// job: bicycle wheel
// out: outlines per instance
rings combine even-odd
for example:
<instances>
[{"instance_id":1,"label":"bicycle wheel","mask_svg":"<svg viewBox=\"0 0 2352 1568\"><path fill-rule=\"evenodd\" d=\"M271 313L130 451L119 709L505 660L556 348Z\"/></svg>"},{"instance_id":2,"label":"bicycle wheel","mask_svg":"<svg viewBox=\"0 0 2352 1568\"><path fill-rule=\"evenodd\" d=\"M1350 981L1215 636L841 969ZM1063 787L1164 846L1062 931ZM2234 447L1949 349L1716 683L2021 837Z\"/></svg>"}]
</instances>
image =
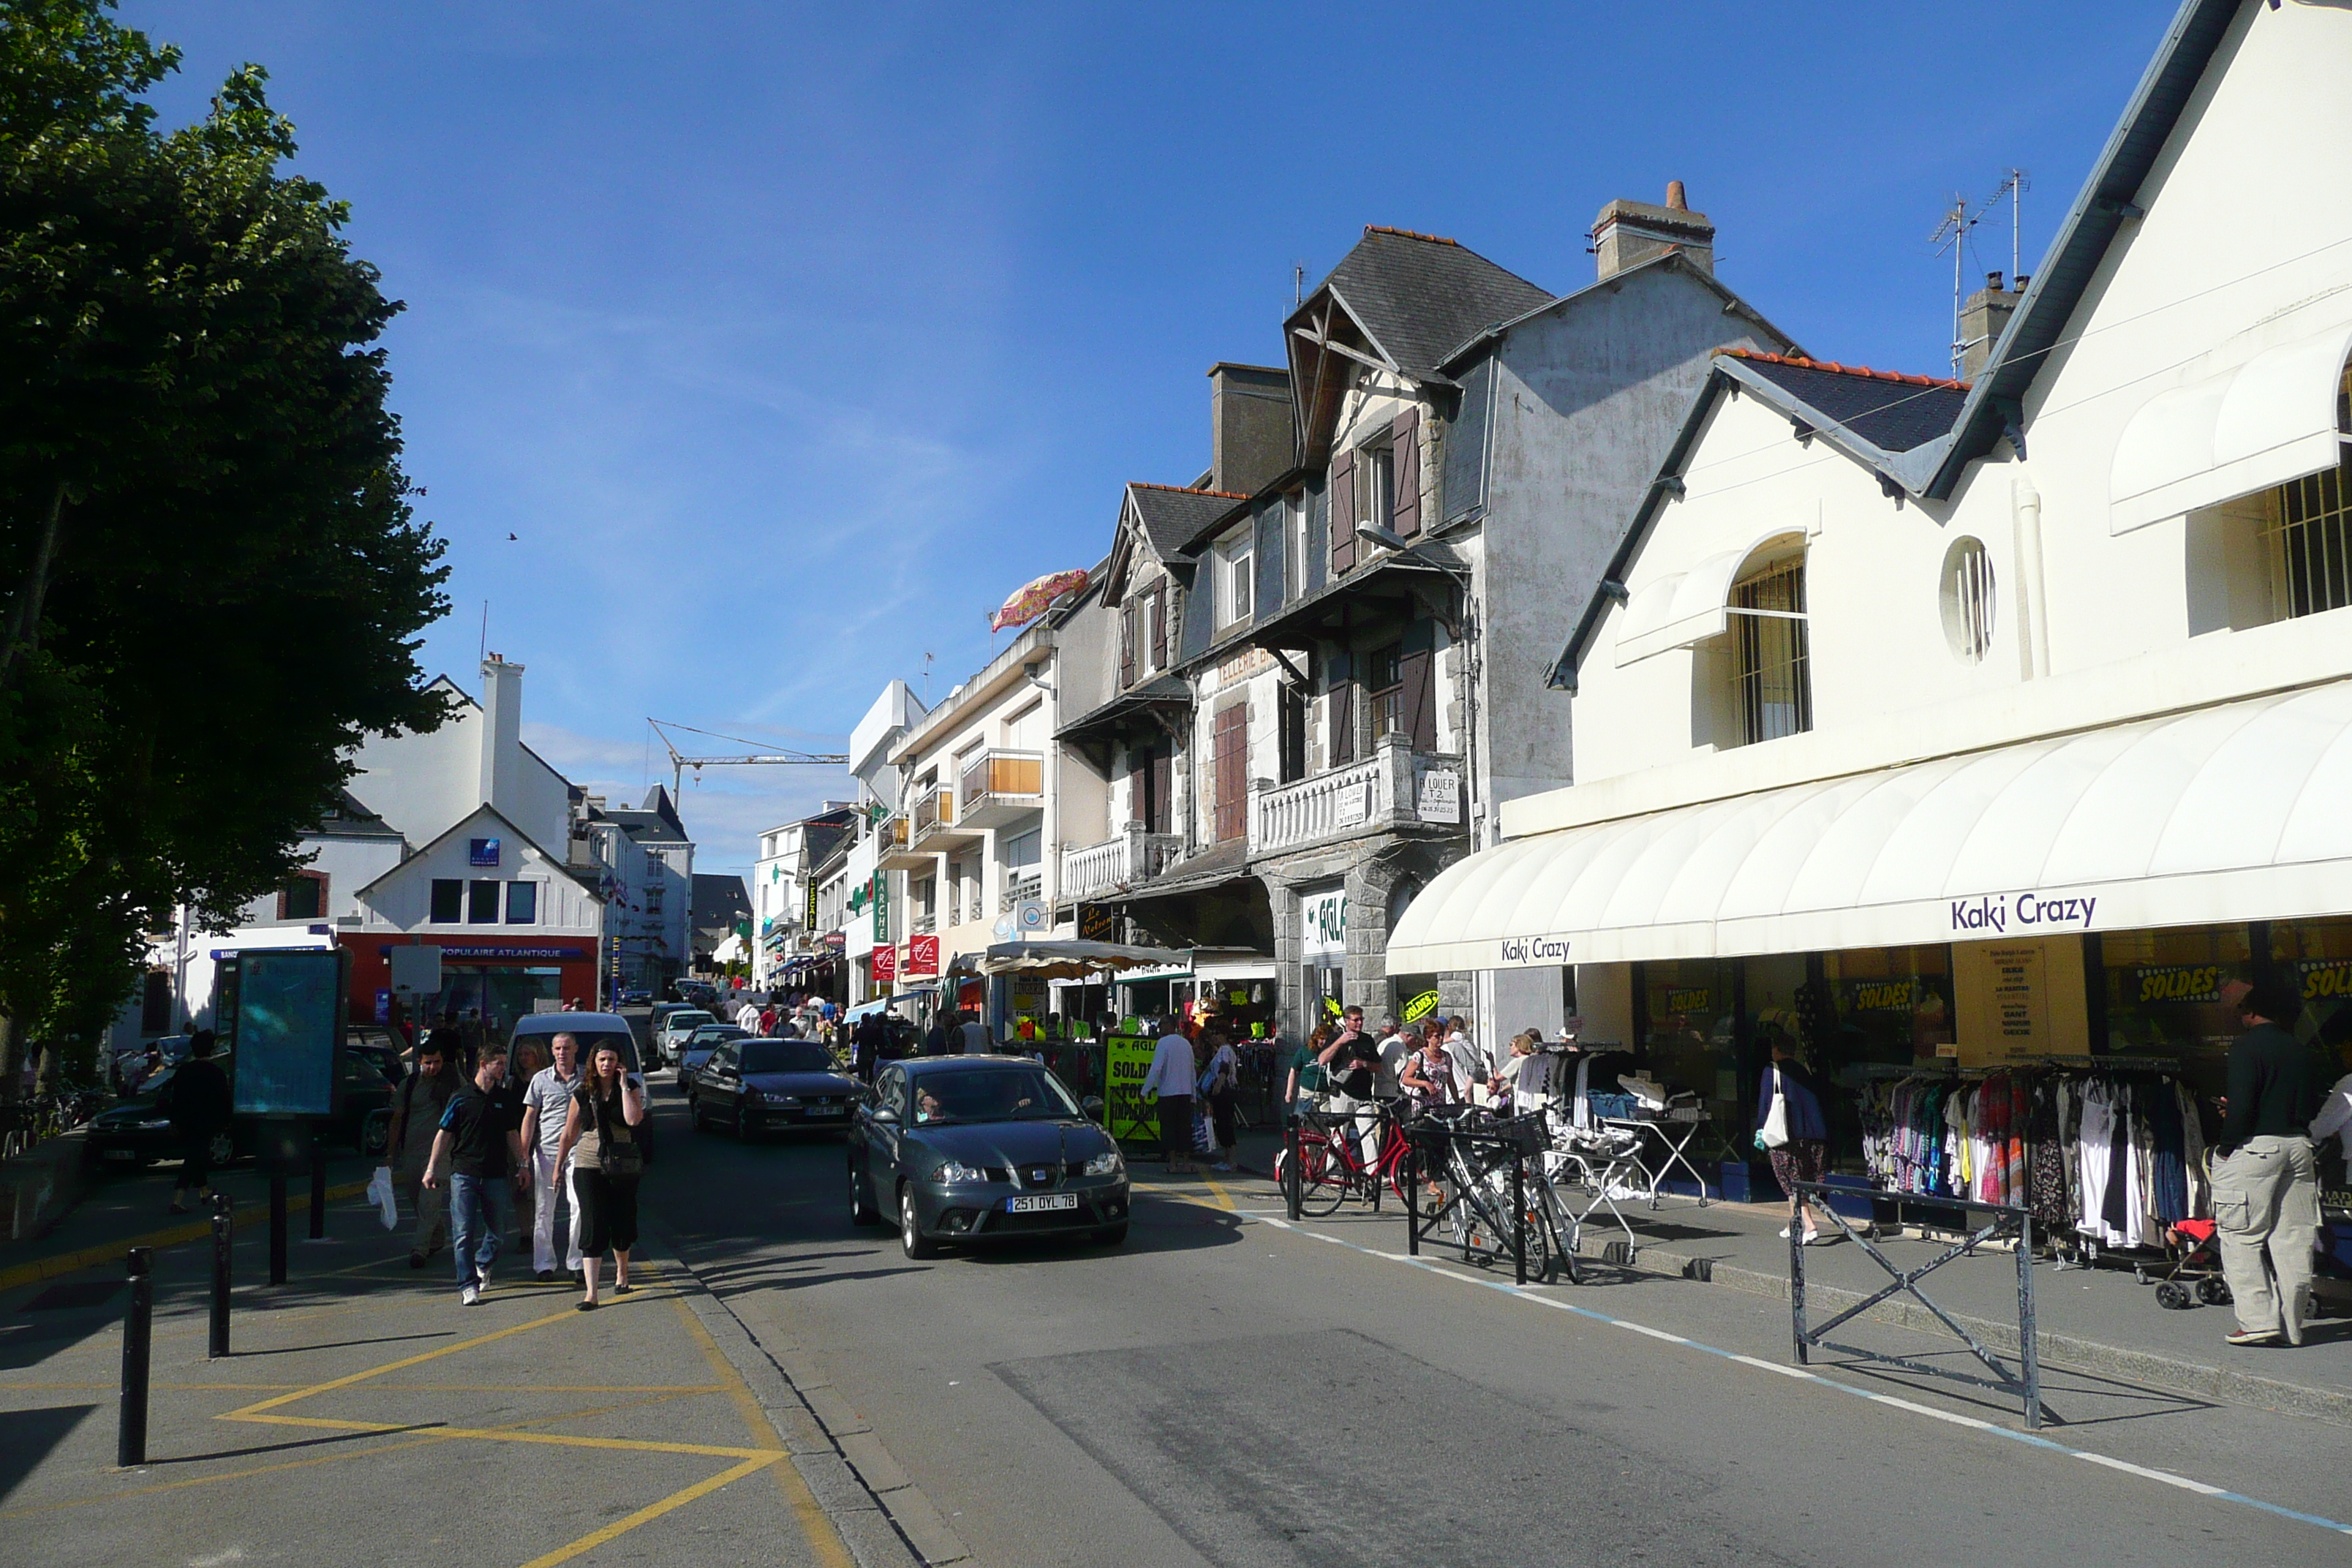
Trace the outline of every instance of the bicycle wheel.
<instances>
[{"instance_id":1,"label":"bicycle wheel","mask_svg":"<svg viewBox=\"0 0 2352 1568\"><path fill-rule=\"evenodd\" d=\"M1322 1218L1335 1212L1349 1193L1351 1174L1342 1154L1321 1133L1303 1133L1300 1138L1298 1180L1301 1215Z\"/></svg>"}]
</instances>

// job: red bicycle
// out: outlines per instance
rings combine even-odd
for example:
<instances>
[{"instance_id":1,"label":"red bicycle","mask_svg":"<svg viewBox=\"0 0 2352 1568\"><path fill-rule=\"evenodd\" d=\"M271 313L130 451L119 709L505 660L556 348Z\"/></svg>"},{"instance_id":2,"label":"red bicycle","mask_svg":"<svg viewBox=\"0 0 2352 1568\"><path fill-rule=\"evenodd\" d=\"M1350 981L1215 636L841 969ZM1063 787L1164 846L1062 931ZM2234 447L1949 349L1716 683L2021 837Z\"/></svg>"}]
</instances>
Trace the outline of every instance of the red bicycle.
<instances>
[{"instance_id":1,"label":"red bicycle","mask_svg":"<svg viewBox=\"0 0 2352 1568\"><path fill-rule=\"evenodd\" d=\"M1350 1196L1369 1203L1377 1210L1383 1182L1402 1204L1408 1199L1404 1172L1416 1154L1403 1130L1397 1101L1382 1100L1348 1110L1310 1110L1300 1114L1295 1139L1300 1213L1312 1217L1328 1216ZM1276 1157L1276 1175L1280 1185L1294 1178L1289 1164L1293 1143L1289 1140ZM1368 1141L1376 1152L1368 1160L1363 1150Z\"/></svg>"}]
</instances>

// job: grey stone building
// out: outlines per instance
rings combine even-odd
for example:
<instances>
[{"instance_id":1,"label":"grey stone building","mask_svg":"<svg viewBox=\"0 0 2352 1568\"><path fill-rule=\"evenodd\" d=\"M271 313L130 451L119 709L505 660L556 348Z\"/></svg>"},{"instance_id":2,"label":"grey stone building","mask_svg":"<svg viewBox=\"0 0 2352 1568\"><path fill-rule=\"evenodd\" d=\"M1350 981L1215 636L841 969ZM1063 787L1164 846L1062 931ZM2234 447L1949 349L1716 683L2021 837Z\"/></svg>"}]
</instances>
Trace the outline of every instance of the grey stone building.
<instances>
[{"instance_id":1,"label":"grey stone building","mask_svg":"<svg viewBox=\"0 0 2352 1568\"><path fill-rule=\"evenodd\" d=\"M1665 205L1612 202L1593 229L1599 277L1559 296L1446 239L1374 226L1284 323L1286 368L1215 382L1212 470L1186 491L1129 492L1103 610L1143 615L1150 647L1122 631L1103 700L1063 733L1102 757L1109 825L1127 831L1123 879L1064 884L1108 900L1158 940L1225 948L1263 944L1285 1034L1352 1002L1377 1016L1473 1011L1488 1032L1557 1025L1569 1000L1565 973L1390 975L1383 959L1390 923L1442 868L1485 841L1502 800L1570 783L1569 702L1547 686L1551 657L1590 594L1719 348L1794 346L1712 275L1712 228L1675 189Z\"/></svg>"}]
</instances>

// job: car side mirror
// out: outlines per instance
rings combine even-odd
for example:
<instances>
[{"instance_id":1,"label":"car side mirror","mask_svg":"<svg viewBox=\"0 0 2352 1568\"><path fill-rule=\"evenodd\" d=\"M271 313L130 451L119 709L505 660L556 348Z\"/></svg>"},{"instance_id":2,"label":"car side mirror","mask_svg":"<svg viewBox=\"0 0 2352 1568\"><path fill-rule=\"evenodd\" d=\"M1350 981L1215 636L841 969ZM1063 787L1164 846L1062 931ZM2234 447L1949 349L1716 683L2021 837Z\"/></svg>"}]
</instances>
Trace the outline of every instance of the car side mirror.
<instances>
[{"instance_id":1,"label":"car side mirror","mask_svg":"<svg viewBox=\"0 0 2352 1568\"><path fill-rule=\"evenodd\" d=\"M1098 1124L1103 1124L1107 1104L1100 1096L1088 1095L1082 1100L1081 1108L1089 1120Z\"/></svg>"},{"instance_id":2,"label":"car side mirror","mask_svg":"<svg viewBox=\"0 0 2352 1568\"><path fill-rule=\"evenodd\" d=\"M897 1111L887 1106L880 1106L872 1110L871 1118L874 1121L881 1123L895 1123L898 1120Z\"/></svg>"}]
</instances>

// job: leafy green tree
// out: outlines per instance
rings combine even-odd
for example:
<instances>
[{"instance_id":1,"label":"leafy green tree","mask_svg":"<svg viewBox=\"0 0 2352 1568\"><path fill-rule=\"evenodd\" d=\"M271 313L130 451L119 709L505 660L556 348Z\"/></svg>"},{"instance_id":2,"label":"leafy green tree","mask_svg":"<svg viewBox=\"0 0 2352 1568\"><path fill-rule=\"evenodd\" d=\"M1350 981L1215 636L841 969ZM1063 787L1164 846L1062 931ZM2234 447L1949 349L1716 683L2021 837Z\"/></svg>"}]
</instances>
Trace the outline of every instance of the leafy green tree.
<instances>
[{"instance_id":1,"label":"leafy green tree","mask_svg":"<svg viewBox=\"0 0 2352 1568\"><path fill-rule=\"evenodd\" d=\"M178 52L114 21L111 0L0 0L0 591L12 590L0 626L0 1091L14 1092L19 1040L34 1037L87 1052L133 984L146 936L184 904L213 930L291 874L298 838L332 803L362 734L433 727L443 715L416 663L417 634L446 610L440 542L413 516L380 334L399 308L341 237L347 208L289 168L293 127L268 106L260 67L234 72L200 123L164 132L142 95L178 66Z\"/></svg>"}]
</instances>

